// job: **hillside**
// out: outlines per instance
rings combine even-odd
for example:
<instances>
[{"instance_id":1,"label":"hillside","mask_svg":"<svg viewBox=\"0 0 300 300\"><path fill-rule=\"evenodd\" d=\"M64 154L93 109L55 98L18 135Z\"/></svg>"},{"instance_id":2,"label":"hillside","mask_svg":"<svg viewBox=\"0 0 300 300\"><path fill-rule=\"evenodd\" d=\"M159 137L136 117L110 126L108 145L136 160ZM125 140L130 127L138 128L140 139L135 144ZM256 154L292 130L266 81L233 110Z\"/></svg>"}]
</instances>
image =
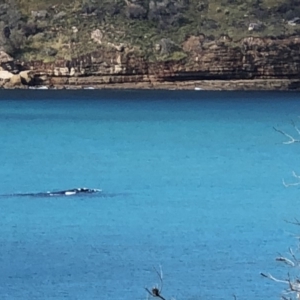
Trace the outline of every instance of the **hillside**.
<instances>
[{"instance_id":1,"label":"hillside","mask_svg":"<svg viewBox=\"0 0 300 300\"><path fill-rule=\"evenodd\" d=\"M233 44L246 36L263 37L285 37L300 34L300 25L290 21L300 16L300 2L296 0L130 0L5 0L0 6L0 49L15 57L26 61L39 60L46 62L53 61L59 58L69 59L101 49L114 48L121 49L125 47L130 48L150 60L178 60L187 56L187 51L183 44L189 37L194 36L200 37L208 42L217 40L224 35Z\"/></svg>"},{"instance_id":2,"label":"hillside","mask_svg":"<svg viewBox=\"0 0 300 300\"><path fill-rule=\"evenodd\" d=\"M56 88L83 87L88 86L97 87L164 88L176 88L231 89L300 89L300 1L295 0L59 0L1 0L0 9L0 87L8 87L35 85L45 85ZM210 83L202 83L206 79Z\"/></svg>"}]
</instances>

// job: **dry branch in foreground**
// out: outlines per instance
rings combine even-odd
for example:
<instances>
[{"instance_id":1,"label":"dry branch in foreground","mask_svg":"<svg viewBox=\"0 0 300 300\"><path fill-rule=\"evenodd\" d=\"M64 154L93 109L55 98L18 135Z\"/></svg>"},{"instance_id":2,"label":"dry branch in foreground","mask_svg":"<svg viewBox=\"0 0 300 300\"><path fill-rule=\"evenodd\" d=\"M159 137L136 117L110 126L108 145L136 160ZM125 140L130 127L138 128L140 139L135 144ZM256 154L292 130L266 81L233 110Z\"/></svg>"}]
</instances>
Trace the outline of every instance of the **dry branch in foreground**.
<instances>
[{"instance_id":1,"label":"dry branch in foreground","mask_svg":"<svg viewBox=\"0 0 300 300\"><path fill-rule=\"evenodd\" d=\"M158 285L154 286L151 290L146 287L145 288L145 289L148 293L150 295L153 297L156 297L162 299L162 300L166 300L161 294L163 286L163 274L161 266L159 272L155 267L154 269L159 278L160 282L160 286Z\"/></svg>"},{"instance_id":2,"label":"dry branch in foreground","mask_svg":"<svg viewBox=\"0 0 300 300\"><path fill-rule=\"evenodd\" d=\"M298 139L296 139L292 136L281 130L276 128L277 127L273 127L274 130L280 133L288 138L289 140L285 142L282 143L285 144L290 144L300 142L300 140ZM300 131L299 129L296 125L294 121L291 121L294 128L300 137Z\"/></svg>"},{"instance_id":3,"label":"dry branch in foreground","mask_svg":"<svg viewBox=\"0 0 300 300\"><path fill-rule=\"evenodd\" d=\"M273 127L273 129L283 135L288 138L288 141L283 142L283 144L291 144L300 142L300 139L297 139L295 138L291 135L286 133L286 132L276 128L277 127ZM297 175L295 171L292 172L293 177L297 179L297 181L292 183L286 183L284 179L282 179L282 182L285 187L293 186L297 186L300 185L300 175ZM292 124L295 130L300 137L300 130L296 125L294 121L291 121Z\"/></svg>"},{"instance_id":4,"label":"dry branch in foreground","mask_svg":"<svg viewBox=\"0 0 300 300\"><path fill-rule=\"evenodd\" d=\"M287 286L283 293L282 298L283 299L285 300L300 299L300 278L297 276L293 277L292 278L288 272L288 278L286 279L279 279L270 274L261 273L261 277L262 276L276 282L285 284ZM280 254L279 255L275 260L283 263L289 267L290 268L296 269L298 272L300 265L300 260L295 253L292 248L289 248L289 251L286 257ZM296 222L288 222L296 225L300 225L300 224L296 219ZM298 245L297 250L300 253L300 249Z\"/></svg>"}]
</instances>

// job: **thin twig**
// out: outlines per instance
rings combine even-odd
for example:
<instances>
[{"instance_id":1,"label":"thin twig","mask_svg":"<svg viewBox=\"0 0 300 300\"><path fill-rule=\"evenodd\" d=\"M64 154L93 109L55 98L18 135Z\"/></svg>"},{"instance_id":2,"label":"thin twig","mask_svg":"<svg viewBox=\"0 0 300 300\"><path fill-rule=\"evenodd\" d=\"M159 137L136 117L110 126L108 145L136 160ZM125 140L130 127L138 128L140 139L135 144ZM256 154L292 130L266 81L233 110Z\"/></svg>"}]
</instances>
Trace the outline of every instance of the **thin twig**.
<instances>
[{"instance_id":1,"label":"thin twig","mask_svg":"<svg viewBox=\"0 0 300 300\"><path fill-rule=\"evenodd\" d=\"M293 248L289 248L289 252L293 259L299 264L299 262L294 253L292 249Z\"/></svg>"},{"instance_id":2,"label":"thin twig","mask_svg":"<svg viewBox=\"0 0 300 300\"><path fill-rule=\"evenodd\" d=\"M159 289L160 294L161 293L163 288L163 274L161 265L159 266L160 270L159 272L154 266L154 269L158 276L160 280L160 285L161 285Z\"/></svg>"},{"instance_id":3,"label":"thin twig","mask_svg":"<svg viewBox=\"0 0 300 300\"><path fill-rule=\"evenodd\" d=\"M294 222L286 220L284 221L291 224L300 226L300 221L298 219L294 218L296 220Z\"/></svg>"},{"instance_id":4,"label":"thin twig","mask_svg":"<svg viewBox=\"0 0 300 300\"><path fill-rule=\"evenodd\" d=\"M294 128L296 130L299 135L300 135L300 131L298 127L296 126L294 121L293 120L291 121Z\"/></svg>"},{"instance_id":5,"label":"thin twig","mask_svg":"<svg viewBox=\"0 0 300 300\"><path fill-rule=\"evenodd\" d=\"M270 274L267 274L261 273L261 277L262 276L266 278L268 278L276 282L285 283L285 284L289 284L289 281L287 280L281 280L274 277Z\"/></svg>"},{"instance_id":6,"label":"thin twig","mask_svg":"<svg viewBox=\"0 0 300 300\"><path fill-rule=\"evenodd\" d=\"M290 135L281 130L274 127L273 128L274 130L280 133L290 139L289 141L283 142L283 144L291 144L293 143L300 142L300 140L296 139Z\"/></svg>"},{"instance_id":7,"label":"thin twig","mask_svg":"<svg viewBox=\"0 0 300 300\"><path fill-rule=\"evenodd\" d=\"M298 182L290 183L286 183L284 179L282 179L282 182L285 187L293 186L297 186L300 185L300 176L295 173L297 172L293 171L292 172L292 176L296 178L297 180L298 178Z\"/></svg>"},{"instance_id":8,"label":"thin twig","mask_svg":"<svg viewBox=\"0 0 300 300\"><path fill-rule=\"evenodd\" d=\"M278 257L277 256L276 261L280 261L286 263L286 264L294 267L295 265L295 263L289 259L286 258L281 256L282 257Z\"/></svg>"}]
</instances>

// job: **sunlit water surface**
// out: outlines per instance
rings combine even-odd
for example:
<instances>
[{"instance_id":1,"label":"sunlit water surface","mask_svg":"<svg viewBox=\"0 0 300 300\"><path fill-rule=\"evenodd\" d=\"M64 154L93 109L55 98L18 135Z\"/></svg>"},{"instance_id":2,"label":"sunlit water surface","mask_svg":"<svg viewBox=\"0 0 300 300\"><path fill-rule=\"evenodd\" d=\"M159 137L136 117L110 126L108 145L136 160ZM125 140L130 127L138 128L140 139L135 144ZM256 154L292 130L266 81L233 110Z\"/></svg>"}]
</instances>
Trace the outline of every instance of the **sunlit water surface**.
<instances>
[{"instance_id":1,"label":"sunlit water surface","mask_svg":"<svg viewBox=\"0 0 300 300\"><path fill-rule=\"evenodd\" d=\"M273 126L297 136L290 120L299 121L300 103L298 93L287 93L139 91L0 91L0 194L39 192L79 187L102 188L103 196L53 197L0 197L0 299L38 299L146 299L146 288L160 282L153 268L162 266L164 274L163 296L179 300L206 299L232 299L233 293L240 299L278 299L284 287L261 277L260 272L268 272L285 279L288 269L274 261L278 252L285 253L289 246L296 246L296 241L292 235L298 228L284 222L299 216L299 189L295 187L285 188L282 184L282 177L288 182L293 182L292 171L300 171L300 144L283 145L287 138L274 130Z\"/></svg>"}]
</instances>

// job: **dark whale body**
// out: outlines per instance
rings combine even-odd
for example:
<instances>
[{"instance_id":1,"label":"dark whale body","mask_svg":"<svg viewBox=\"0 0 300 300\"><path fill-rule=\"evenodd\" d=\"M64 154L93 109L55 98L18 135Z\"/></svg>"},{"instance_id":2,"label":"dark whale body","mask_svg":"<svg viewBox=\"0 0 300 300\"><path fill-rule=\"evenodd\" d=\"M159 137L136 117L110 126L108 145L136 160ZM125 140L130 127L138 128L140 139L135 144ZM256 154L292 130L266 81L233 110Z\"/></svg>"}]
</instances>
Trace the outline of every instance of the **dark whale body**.
<instances>
[{"instance_id":1,"label":"dark whale body","mask_svg":"<svg viewBox=\"0 0 300 300\"><path fill-rule=\"evenodd\" d=\"M55 197L83 195L99 194L103 193L101 189L78 188L74 188L74 189L65 190L57 191L52 191L33 193L19 193L7 195L0 195L3 196L17 196L46 197Z\"/></svg>"},{"instance_id":2,"label":"dark whale body","mask_svg":"<svg viewBox=\"0 0 300 300\"><path fill-rule=\"evenodd\" d=\"M54 191L41 192L33 193L20 193L4 194L0 194L0 198L24 197L44 198L49 197L55 198L58 197L70 197L70 196L74 197L78 196L83 197L109 198L121 196L128 196L132 194L130 193L123 192L119 193L110 193L104 192L100 189L79 188L75 188L73 189Z\"/></svg>"},{"instance_id":3,"label":"dark whale body","mask_svg":"<svg viewBox=\"0 0 300 300\"><path fill-rule=\"evenodd\" d=\"M51 196L69 196L83 194L91 194L100 193L103 191L99 189L80 188L74 188L76 189L65 190L59 191L47 192L46 195Z\"/></svg>"}]
</instances>

